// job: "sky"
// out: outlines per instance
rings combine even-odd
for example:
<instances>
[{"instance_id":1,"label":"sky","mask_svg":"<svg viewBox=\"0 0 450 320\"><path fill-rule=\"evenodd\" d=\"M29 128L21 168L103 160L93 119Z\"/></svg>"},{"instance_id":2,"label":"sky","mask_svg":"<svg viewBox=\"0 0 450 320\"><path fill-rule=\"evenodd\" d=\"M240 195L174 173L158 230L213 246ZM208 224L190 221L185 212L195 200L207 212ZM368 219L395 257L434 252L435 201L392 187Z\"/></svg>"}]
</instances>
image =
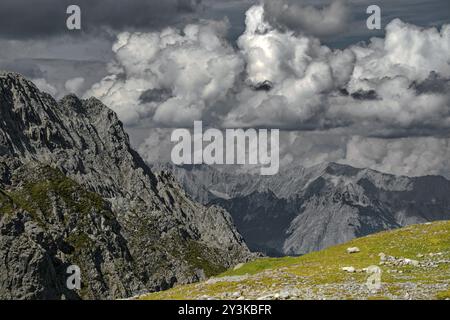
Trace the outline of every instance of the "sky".
<instances>
[{"instance_id":1,"label":"sky","mask_svg":"<svg viewBox=\"0 0 450 320\"><path fill-rule=\"evenodd\" d=\"M283 165L298 164L309 166L328 161L334 161L395 174L414 176L432 174L450 175L450 2L446 0L382 0L378 1L346 0L267 0L263 1L243 0L172 0L164 1L142 0L34 0L1 0L0 5L0 69L18 72L33 80L38 87L58 99L71 92L86 98L94 95L118 113L135 147L148 162L170 161L170 133L175 128L190 128L195 120L202 120L206 126L218 128L281 128L281 157ZM72 4L80 5L82 30L66 29L66 8ZM368 30L366 8L373 3L381 8L382 30Z\"/></svg>"}]
</instances>

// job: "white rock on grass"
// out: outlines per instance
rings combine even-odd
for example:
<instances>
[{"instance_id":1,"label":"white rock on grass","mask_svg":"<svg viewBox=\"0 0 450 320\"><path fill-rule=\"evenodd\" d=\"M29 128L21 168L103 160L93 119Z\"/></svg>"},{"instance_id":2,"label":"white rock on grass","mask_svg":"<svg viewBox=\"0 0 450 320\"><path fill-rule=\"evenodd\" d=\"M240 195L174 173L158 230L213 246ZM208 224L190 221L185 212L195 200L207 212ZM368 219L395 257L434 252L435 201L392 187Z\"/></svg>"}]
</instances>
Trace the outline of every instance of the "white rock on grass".
<instances>
[{"instance_id":1,"label":"white rock on grass","mask_svg":"<svg viewBox=\"0 0 450 320\"><path fill-rule=\"evenodd\" d=\"M245 280L248 279L248 274L241 276L227 276L219 278L211 278L206 281L207 284L213 284L223 282L240 282Z\"/></svg>"},{"instance_id":2,"label":"white rock on grass","mask_svg":"<svg viewBox=\"0 0 450 320\"><path fill-rule=\"evenodd\" d=\"M419 261L410 259L405 259L404 261L407 265L411 265L415 267L418 267L420 265Z\"/></svg>"},{"instance_id":3,"label":"white rock on grass","mask_svg":"<svg viewBox=\"0 0 450 320\"><path fill-rule=\"evenodd\" d=\"M265 295L257 298L257 300L271 300L273 299L273 295L269 294L270 295Z\"/></svg>"},{"instance_id":4,"label":"white rock on grass","mask_svg":"<svg viewBox=\"0 0 450 320\"><path fill-rule=\"evenodd\" d=\"M279 298L282 299L288 299L290 296L290 292L286 290L287 291L281 291L279 295Z\"/></svg>"},{"instance_id":5,"label":"white rock on grass","mask_svg":"<svg viewBox=\"0 0 450 320\"><path fill-rule=\"evenodd\" d=\"M357 270L352 266L348 266L350 267L343 267L342 270L350 273L353 273Z\"/></svg>"},{"instance_id":6,"label":"white rock on grass","mask_svg":"<svg viewBox=\"0 0 450 320\"><path fill-rule=\"evenodd\" d=\"M360 251L361 250L357 247L350 247L346 249L347 253L351 254L355 253L359 253Z\"/></svg>"},{"instance_id":7,"label":"white rock on grass","mask_svg":"<svg viewBox=\"0 0 450 320\"><path fill-rule=\"evenodd\" d=\"M236 265L233 269L233 270L237 270L243 267L245 265L242 263L240 263Z\"/></svg>"},{"instance_id":8,"label":"white rock on grass","mask_svg":"<svg viewBox=\"0 0 450 320\"><path fill-rule=\"evenodd\" d=\"M362 271L363 271L370 274L377 273L381 273L381 269L377 266L373 265L370 266L362 269Z\"/></svg>"}]
</instances>

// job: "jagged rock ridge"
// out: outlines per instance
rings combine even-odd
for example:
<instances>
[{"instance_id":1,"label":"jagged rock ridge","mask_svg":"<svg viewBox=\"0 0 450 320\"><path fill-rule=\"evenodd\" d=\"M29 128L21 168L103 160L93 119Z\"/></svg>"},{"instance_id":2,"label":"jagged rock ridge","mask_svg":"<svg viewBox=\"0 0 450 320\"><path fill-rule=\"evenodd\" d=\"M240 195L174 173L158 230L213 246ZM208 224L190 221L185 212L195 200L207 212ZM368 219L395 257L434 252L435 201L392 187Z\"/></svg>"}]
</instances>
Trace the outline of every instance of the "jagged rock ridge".
<instances>
[{"instance_id":1,"label":"jagged rock ridge","mask_svg":"<svg viewBox=\"0 0 450 320\"><path fill-rule=\"evenodd\" d=\"M41 92L30 82L19 75L0 72L0 298L124 298L141 292L165 289L177 283L193 282L250 258L251 254L226 211L217 207L206 207L191 200L168 173L154 174L130 146L129 139L115 113L96 99L81 100L74 96L68 96L57 103L50 95ZM65 266L78 263L83 271L82 290L69 293L65 287Z\"/></svg>"}]
</instances>

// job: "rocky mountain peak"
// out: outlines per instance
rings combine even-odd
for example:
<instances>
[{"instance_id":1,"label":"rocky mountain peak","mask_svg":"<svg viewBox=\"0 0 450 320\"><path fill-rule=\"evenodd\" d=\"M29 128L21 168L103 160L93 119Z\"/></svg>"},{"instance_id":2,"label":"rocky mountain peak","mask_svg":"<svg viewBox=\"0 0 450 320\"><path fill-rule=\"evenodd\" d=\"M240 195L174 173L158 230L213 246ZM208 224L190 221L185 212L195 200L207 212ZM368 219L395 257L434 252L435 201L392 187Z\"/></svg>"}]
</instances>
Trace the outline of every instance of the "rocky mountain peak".
<instances>
[{"instance_id":1,"label":"rocky mountain peak","mask_svg":"<svg viewBox=\"0 0 450 320\"><path fill-rule=\"evenodd\" d=\"M52 297L65 295L63 276L65 271L55 266L82 263L88 276L85 291L74 293L79 297L126 297L141 290L150 291L169 287L175 284L196 281L250 258L251 254L226 211L216 207L206 207L191 200L169 173L155 174L131 147L128 136L116 114L95 98L84 100L70 94L59 101L39 91L34 84L16 73L0 73L0 80L0 192L0 234L9 236L0 236L0 271L17 265L16 258L21 255L36 256L36 251L45 252L45 261L30 269L23 265L23 273L15 276L29 279L23 283L0 274L0 298L4 291L11 297ZM68 206L74 213L81 210L100 223L92 227L57 223L60 219L64 219ZM16 225L24 224L28 221L41 225L40 238L46 238L45 243L36 242L28 229L10 230ZM109 207L107 215L115 227L111 231L116 235L111 238L103 232L100 214ZM25 241L30 249L25 252L8 249L18 241ZM24 180L36 170L43 170L42 180ZM79 250L67 250L65 243L83 244ZM113 276L116 280L101 278L91 268ZM66 238L77 229L80 233L77 239ZM53 275L44 274L43 267L55 270ZM123 261L115 260L116 255L128 255ZM123 265L125 269L113 267L116 263Z\"/></svg>"},{"instance_id":2,"label":"rocky mountain peak","mask_svg":"<svg viewBox=\"0 0 450 320\"><path fill-rule=\"evenodd\" d=\"M330 174L331 175L350 176L354 176L358 174L361 170L344 164L339 164L334 162L330 162L323 165L325 166L324 173Z\"/></svg>"}]
</instances>

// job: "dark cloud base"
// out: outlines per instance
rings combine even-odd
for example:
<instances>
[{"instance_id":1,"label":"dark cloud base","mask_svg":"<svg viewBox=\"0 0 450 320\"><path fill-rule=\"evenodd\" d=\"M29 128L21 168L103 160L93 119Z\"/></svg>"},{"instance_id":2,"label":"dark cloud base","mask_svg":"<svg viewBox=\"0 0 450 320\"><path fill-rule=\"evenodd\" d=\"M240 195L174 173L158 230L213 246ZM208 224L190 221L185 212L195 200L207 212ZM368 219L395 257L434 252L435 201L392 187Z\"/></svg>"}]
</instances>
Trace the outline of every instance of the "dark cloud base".
<instances>
[{"instance_id":1,"label":"dark cloud base","mask_svg":"<svg viewBox=\"0 0 450 320\"><path fill-rule=\"evenodd\" d=\"M201 5L201 0L129 0L125 1L111 0L36 0L32 1L26 0L1 0L0 5L0 37L11 39L38 37L45 37L67 33L66 22L67 17L66 10L68 6L74 4L80 6L82 13L82 26L83 32L94 32L102 28L109 28L115 30L121 30L127 28L142 28L146 29L159 28L179 23L188 15L195 13Z\"/></svg>"}]
</instances>

